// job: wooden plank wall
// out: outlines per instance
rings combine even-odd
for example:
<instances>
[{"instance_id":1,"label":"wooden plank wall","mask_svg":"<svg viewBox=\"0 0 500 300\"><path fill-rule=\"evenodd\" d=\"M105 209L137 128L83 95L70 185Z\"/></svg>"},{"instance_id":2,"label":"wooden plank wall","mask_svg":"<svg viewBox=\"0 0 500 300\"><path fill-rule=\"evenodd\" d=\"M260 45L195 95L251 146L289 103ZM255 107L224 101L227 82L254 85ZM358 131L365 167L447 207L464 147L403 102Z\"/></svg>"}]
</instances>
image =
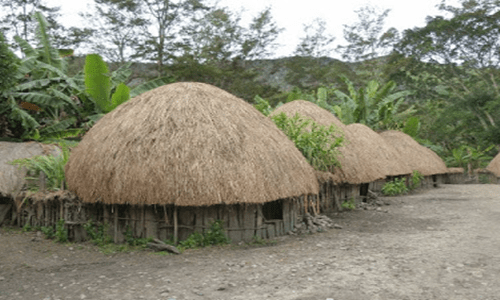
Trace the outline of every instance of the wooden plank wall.
<instances>
[{"instance_id":1,"label":"wooden plank wall","mask_svg":"<svg viewBox=\"0 0 500 300\"><path fill-rule=\"evenodd\" d=\"M165 240L172 238L174 229L174 207L170 205L154 205L148 206L124 205L83 204L78 201L68 201L64 199L55 198L51 200L31 202L26 200L20 211L15 213L19 227L25 225L55 227L58 220L64 219L71 241L82 241L87 239L87 234L83 226L90 220L95 224L107 224L108 233L116 243L124 242L127 229L136 238L156 237ZM257 204L217 205L206 207L177 207L179 240L186 239L192 232L206 233L214 220L222 220L227 235L233 242L252 241L255 237L266 238L274 238L285 234L293 229L298 219L304 213L299 210L304 209L304 201L308 202L309 207L320 204L321 197L311 196L307 197L277 200L282 204L282 219L268 220L264 219L263 205Z\"/></svg>"}]
</instances>

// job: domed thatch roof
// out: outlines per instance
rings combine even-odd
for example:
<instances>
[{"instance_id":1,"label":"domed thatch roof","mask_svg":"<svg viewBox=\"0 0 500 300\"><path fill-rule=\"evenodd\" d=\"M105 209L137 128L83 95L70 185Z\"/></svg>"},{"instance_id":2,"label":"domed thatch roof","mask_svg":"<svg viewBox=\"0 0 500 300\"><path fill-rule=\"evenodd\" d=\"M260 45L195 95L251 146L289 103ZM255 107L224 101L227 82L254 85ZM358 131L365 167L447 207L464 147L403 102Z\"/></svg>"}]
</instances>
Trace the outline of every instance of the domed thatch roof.
<instances>
[{"instance_id":1,"label":"domed thatch roof","mask_svg":"<svg viewBox=\"0 0 500 300\"><path fill-rule=\"evenodd\" d=\"M448 169L447 173L452 174L463 174L464 172L464 168L454 167L452 168L448 168Z\"/></svg>"},{"instance_id":2,"label":"domed thatch roof","mask_svg":"<svg viewBox=\"0 0 500 300\"><path fill-rule=\"evenodd\" d=\"M343 130L346 126L336 117L328 111L309 101L301 100L294 100L283 105L277 108L271 115L275 115L283 112L289 117L293 117L297 113L303 116L314 120L317 124L327 126L334 125L339 128Z\"/></svg>"},{"instance_id":3,"label":"domed thatch roof","mask_svg":"<svg viewBox=\"0 0 500 300\"><path fill-rule=\"evenodd\" d=\"M402 132L393 130L380 133L383 138L398 151L405 161L409 164L412 169L417 171L426 176L440 174L444 174L448 172L448 170L442 159L435 153L431 150L421 145L408 135Z\"/></svg>"},{"instance_id":4,"label":"domed thatch roof","mask_svg":"<svg viewBox=\"0 0 500 300\"><path fill-rule=\"evenodd\" d=\"M361 124L349 124L347 128L349 140L351 147L355 147L359 157L363 161L367 161L374 164L374 168L378 169L386 176L394 176L412 174L412 170L407 163L396 149L390 145L377 133L365 125Z\"/></svg>"},{"instance_id":5,"label":"domed thatch roof","mask_svg":"<svg viewBox=\"0 0 500 300\"><path fill-rule=\"evenodd\" d=\"M66 168L67 185L85 202L101 202L109 204L173 204L183 206L244 203L259 203L306 194L318 194L318 184L312 168L290 140L267 118L246 102L218 88L203 83L173 83L142 94L121 105L98 121L72 152Z\"/></svg>"},{"instance_id":6,"label":"domed thatch roof","mask_svg":"<svg viewBox=\"0 0 500 300\"><path fill-rule=\"evenodd\" d=\"M500 153L496 155L488 165L486 168L486 170L487 170L494 174L498 177L500 177Z\"/></svg>"},{"instance_id":7,"label":"domed thatch roof","mask_svg":"<svg viewBox=\"0 0 500 300\"><path fill-rule=\"evenodd\" d=\"M344 146L339 148L342 156L338 158L342 168L336 168L332 175L328 177L324 174L317 178L323 182L329 179L336 183L346 183L353 184L366 183L385 178L385 176L373 161L360 154L359 144L350 142L354 134L349 131L347 126L340 122L333 114L311 102L300 100L296 100L285 104L276 109L271 115L274 115L283 112L289 116L293 116L297 113L316 122L318 124L326 126L334 125L341 130L344 134L346 142Z\"/></svg>"}]
</instances>

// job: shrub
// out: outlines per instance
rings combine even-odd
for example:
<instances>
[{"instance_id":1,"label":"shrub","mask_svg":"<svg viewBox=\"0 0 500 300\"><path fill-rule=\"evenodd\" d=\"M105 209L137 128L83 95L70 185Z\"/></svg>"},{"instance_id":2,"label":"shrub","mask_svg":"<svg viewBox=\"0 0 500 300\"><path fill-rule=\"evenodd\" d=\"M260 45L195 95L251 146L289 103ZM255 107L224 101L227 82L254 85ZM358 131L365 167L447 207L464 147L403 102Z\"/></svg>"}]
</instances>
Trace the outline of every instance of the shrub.
<instances>
[{"instance_id":1,"label":"shrub","mask_svg":"<svg viewBox=\"0 0 500 300\"><path fill-rule=\"evenodd\" d=\"M42 172L46 175L46 186L47 190L58 190L64 187L65 177L64 169L69 157L69 148L65 144L61 144L62 148L62 155L57 156L49 155L48 156L40 155L29 158L18 159L8 162L13 165L18 165L19 168L26 167L29 172L33 173L37 177L25 177L28 179L38 179L38 175ZM29 190L37 190L38 186L32 186Z\"/></svg>"},{"instance_id":2,"label":"shrub","mask_svg":"<svg viewBox=\"0 0 500 300\"><path fill-rule=\"evenodd\" d=\"M60 219L57 223L56 226L55 237L56 242L58 242L63 243L68 241L68 236L67 231L65 227L65 221L64 219Z\"/></svg>"},{"instance_id":3,"label":"shrub","mask_svg":"<svg viewBox=\"0 0 500 300\"><path fill-rule=\"evenodd\" d=\"M412 190L420 186L421 183L423 179L423 175L418 171L414 170L411 179L410 189Z\"/></svg>"},{"instance_id":4,"label":"shrub","mask_svg":"<svg viewBox=\"0 0 500 300\"><path fill-rule=\"evenodd\" d=\"M391 182L387 182L382 188L382 192L384 195L393 196L398 195L405 194L409 191L406 185L406 179L404 178L399 178L401 179L396 178L395 180Z\"/></svg>"},{"instance_id":5,"label":"shrub","mask_svg":"<svg viewBox=\"0 0 500 300\"><path fill-rule=\"evenodd\" d=\"M343 135L339 134L338 129L332 125L329 127L322 126L317 124L310 119L303 118L298 114L291 118L287 117L283 112L272 117L273 122L294 142L296 147L300 150L311 166L320 171L331 171L331 167L335 166L340 167L340 164L337 158L340 154L338 147L342 146L344 139Z\"/></svg>"},{"instance_id":6,"label":"shrub","mask_svg":"<svg viewBox=\"0 0 500 300\"><path fill-rule=\"evenodd\" d=\"M343 209L352 210L356 208L355 200L354 197L351 197L351 199L347 201L344 201L341 205L341 206Z\"/></svg>"},{"instance_id":7,"label":"shrub","mask_svg":"<svg viewBox=\"0 0 500 300\"><path fill-rule=\"evenodd\" d=\"M180 248L187 249L192 249L214 245L221 245L230 243L230 239L225 235L223 227L223 222L220 220L215 220L210 226L207 232L203 235L197 232L192 233L186 240L179 242Z\"/></svg>"}]
</instances>

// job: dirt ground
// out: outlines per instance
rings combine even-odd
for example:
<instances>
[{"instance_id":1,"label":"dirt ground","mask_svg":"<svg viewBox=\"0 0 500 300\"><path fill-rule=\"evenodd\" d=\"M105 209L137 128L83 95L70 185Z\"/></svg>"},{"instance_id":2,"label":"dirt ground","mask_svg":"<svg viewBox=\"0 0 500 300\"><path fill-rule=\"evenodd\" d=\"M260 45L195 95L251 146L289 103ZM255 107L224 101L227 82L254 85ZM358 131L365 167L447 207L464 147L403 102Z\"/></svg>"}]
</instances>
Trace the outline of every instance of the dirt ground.
<instances>
[{"instance_id":1,"label":"dirt ground","mask_svg":"<svg viewBox=\"0 0 500 300\"><path fill-rule=\"evenodd\" d=\"M95 246L84 244L57 244L49 240L32 242L34 234L0 229L0 299L121 299L311 299L357 300L370 299L396 300L413 299L478 299L487 300L500 299L500 185L445 185L437 188L402 197L382 198L387 203L378 210L358 210L331 216L342 228L312 235L288 236L278 239L276 245L263 247L236 246L216 247L187 251L180 255L160 255L147 251L106 255L99 252Z\"/></svg>"}]
</instances>

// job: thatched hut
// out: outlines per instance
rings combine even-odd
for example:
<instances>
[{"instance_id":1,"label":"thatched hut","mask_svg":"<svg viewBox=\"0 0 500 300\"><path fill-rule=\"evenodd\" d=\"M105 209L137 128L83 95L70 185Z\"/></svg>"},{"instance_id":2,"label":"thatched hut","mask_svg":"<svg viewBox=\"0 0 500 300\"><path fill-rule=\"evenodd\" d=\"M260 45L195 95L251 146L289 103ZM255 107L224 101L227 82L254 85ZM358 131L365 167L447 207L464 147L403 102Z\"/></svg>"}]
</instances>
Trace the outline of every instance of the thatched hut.
<instances>
[{"instance_id":1,"label":"thatched hut","mask_svg":"<svg viewBox=\"0 0 500 300\"><path fill-rule=\"evenodd\" d=\"M6 219L10 220L15 217L17 213L13 205L16 201L20 203L22 200L19 195L28 182L26 181L27 169L19 167L8 163L14 160L25 158L29 158L40 155L60 155L61 151L58 147L52 145L48 145L35 142L20 143L6 142L0 142L0 225L2 225ZM41 188L43 189L43 184L44 180L42 176L41 180L42 184Z\"/></svg>"},{"instance_id":2,"label":"thatched hut","mask_svg":"<svg viewBox=\"0 0 500 300\"><path fill-rule=\"evenodd\" d=\"M347 126L346 135L350 147L356 149L359 161L369 162L381 173L389 180L402 177L408 177L413 173L411 168L396 149L389 144L377 133L365 125L361 124L351 124ZM386 180L378 180L361 186L361 195L366 196L368 189L378 192L382 189L383 184L385 184Z\"/></svg>"},{"instance_id":3,"label":"thatched hut","mask_svg":"<svg viewBox=\"0 0 500 300\"><path fill-rule=\"evenodd\" d=\"M298 196L318 193L318 183L312 168L294 145L271 121L246 102L216 87L201 83L173 83L144 93L123 104L97 122L73 151L66 167L66 178L69 189L75 193L83 203L94 203L102 218L114 224L115 237L121 238L121 233L126 226L133 227L136 236L157 236L163 239L178 233L180 240L194 231L204 231L214 219L222 219L232 241L249 240L256 235L263 238L283 234L294 227Z\"/></svg>"},{"instance_id":4,"label":"thatched hut","mask_svg":"<svg viewBox=\"0 0 500 300\"><path fill-rule=\"evenodd\" d=\"M453 168L448 168L448 171L446 175L446 179L445 183L448 184L464 184L465 182L465 173L464 168L455 167Z\"/></svg>"},{"instance_id":5,"label":"thatched hut","mask_svg":"<svg viewBox=\"0 0 500 300\"><path fill-rule=\"evenodd\" d=\"M496 155L488 165L486 168L486 170L490 172L492 175L490 176L491 182L492 182L496 183L500 181L500 153L497 155ZM495 177L497 178L492 178Z\"/></svg>"},{"instance_id":6,"label":"thatched hut","mask_svg":"<svg viewBox=\"0 0 500 300\"><path fill-rule=\"evenodd\" d=\"M320 125L328 126L333 125L339 129L344 136L346 141L345 146L339 148L341 155L339 159L342 168L333 168L332 173L317 172L317 177L321 184L320 202L323 207L330 208L330 203L335 203L335 208L340 210L339 203L353 198L358 201L361 196L360 189L362 185L383 180L386 176L377 162L363 153L364 144L360 149L361 141L356 139L357 129L352 132L339 120L331 113L308 101L300 100L295 100L279 107L271 114L274 115L284 112L289 118L297 114L310 119Z\"/></svg>"},{"instance_id":7,"label":"thatched hut","mask_svg":"<svg viewBox=\"0 0 500 300\"><path fill-rule=\"evenodd\" d=\"M436 186L440 183L444 183L445 179L444 178L448 170L442 159L435 153L431 150L421 145L408 135L402 132L392 130L379 133L383 138L398 151L405 161L410 165L411 169L417 171L425 177L424 184L425 185L431 184Z\"/></svg>"}]
</instances>

